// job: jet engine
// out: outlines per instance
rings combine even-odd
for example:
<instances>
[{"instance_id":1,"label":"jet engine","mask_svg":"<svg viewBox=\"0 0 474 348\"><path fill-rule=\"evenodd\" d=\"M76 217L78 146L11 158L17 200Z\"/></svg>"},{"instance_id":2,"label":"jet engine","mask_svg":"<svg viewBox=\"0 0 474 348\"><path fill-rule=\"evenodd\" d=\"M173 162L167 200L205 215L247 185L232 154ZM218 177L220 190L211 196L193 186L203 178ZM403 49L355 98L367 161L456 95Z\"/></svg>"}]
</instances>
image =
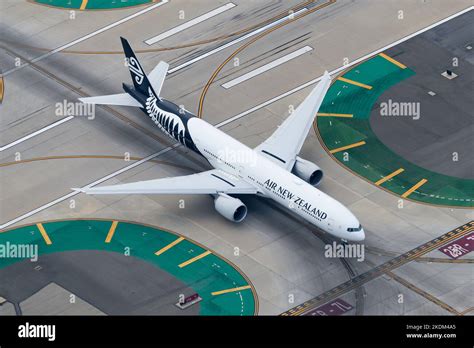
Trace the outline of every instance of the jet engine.
<instances>
[{"instance_id":1,"label":"jet engine","mask_svg":"<svg viewBox=\"0 0 474 348\"><path fill-rule=\"evenodd\" d=\"M323 171L318 166L311 162L307 160L303 159L299 157L296 157L296 161L292 172L297 176L312 185L317 186L321 181L323 177Z\"/></svg>"},{"instance_id":2,"label":"jet engine","mask_svg":"<svg viewBox=\"0 0 474 348\"><path fill-rule=\"evenodd\" d=\"M245 204L240 200L232 197L225 194L218 194L215 198L214 202L216 210L223 216L227 219L233 222L239 222L243 221L247 214L247 208Z\"/></svg>"}]
</instances>

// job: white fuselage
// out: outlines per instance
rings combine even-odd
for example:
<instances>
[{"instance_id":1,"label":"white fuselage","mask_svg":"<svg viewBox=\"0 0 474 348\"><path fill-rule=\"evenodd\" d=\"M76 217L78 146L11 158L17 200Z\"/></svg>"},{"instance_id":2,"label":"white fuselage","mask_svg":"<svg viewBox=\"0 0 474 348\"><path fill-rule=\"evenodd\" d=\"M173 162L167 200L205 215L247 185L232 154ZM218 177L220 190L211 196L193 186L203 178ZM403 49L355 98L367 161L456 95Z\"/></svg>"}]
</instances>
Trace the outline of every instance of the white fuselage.
<instances>
[{"instance_id":1,"label":"white fuselage","mask_svg":"<svg viewBox=\"0 0 474 348\"><path fill-rule=\"evenodd\" d=\"M360 224L356 217L343 205L339 202L280 166L272 160L267 158L199 118L193 118L188 121L188 129L194 143L201 153L210 163L214 167L235 176L256 187L260 195L271 199L292 211L307 221L321 229L341 239L353 241L360 241L364 239L364 231L360 228ZM357 229L351 232L347 229Z\"/></svg>"}]
</instances>

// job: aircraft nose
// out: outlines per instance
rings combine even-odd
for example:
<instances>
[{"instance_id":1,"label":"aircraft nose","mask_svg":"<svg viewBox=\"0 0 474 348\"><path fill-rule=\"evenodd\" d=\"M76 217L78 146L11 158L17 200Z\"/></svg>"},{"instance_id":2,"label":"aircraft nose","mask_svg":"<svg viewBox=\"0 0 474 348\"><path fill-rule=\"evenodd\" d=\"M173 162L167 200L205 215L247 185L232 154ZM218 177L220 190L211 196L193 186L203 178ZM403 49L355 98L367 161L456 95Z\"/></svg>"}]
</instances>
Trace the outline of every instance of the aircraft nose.
<instances>
[{"instance_id":1,"label":"aircraft nose","mask_svg":"<svg viewBox=\"0 0 474 348\"><path fill-rule=\"evenodd\" d=\"M353 241L361 241L365 240L365 234L364 229L361 229L361 230L357 232L351 233L351 237Z\"/></svg>"}]
</instances>

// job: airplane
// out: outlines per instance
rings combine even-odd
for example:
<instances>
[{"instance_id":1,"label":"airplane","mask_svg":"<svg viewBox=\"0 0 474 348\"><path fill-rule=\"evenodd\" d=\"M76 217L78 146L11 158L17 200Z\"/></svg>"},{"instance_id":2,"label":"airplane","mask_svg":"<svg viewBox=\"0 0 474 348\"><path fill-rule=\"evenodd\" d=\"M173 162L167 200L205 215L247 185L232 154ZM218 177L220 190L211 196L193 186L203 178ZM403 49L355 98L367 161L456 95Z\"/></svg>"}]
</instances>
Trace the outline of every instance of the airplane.
<instances>
[{"instance_id":1,"label":"airplane","mask_svg":"<svg viewBox=\"0 0 474 348\"><path fill-rule=\"evenodd\" d=\"M233 222L242 222L247 215L248 209L242 201L234 196L243 194L256 195L268 198L285 207L316 227L344 241L364 241L365 232L358 220L351 211L338 201L316 188L323 178L323 171L315 164L298 156L300 151L331 82L331 78L327 70L318 84L306 98L274 132L269 138L255 148L250 148L207 122L175 104L159 96L170 65L162 61L147 76L127 40L121 37L124 52L134 86L123 83L125 93L95 97L79 98L83 103L129 106L140 108L153 122L166 135L205 158L214 169L195 174L100 187L88 187L73 189L88 194L207 194L214 198L215 209L224 217Z\"/></svg>"}]
</instances>

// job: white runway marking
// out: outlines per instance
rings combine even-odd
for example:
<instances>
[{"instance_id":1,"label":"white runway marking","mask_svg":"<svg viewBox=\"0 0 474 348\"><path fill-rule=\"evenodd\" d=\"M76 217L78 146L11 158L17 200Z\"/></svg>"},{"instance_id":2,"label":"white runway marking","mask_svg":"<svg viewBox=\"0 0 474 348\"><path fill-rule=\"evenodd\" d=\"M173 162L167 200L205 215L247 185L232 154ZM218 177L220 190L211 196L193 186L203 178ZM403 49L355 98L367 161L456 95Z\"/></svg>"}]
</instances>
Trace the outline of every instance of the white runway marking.
<instances>
[{"instance_id":1,"label":"white runway marking","mask_svg":"<svg viewBox=\"0 0 474 348\"><path fill-rule=\"evenodd\" d=\"M197 62L214 54L234 45L240 42L258 34L287 20L304 12L307 11L307 8L304 8L292 14L271 23L265 26L255 30L243 36L225 44L186 62L178 66L168 70L168 74L170 74Z\"/></svg>"},{"instance_id":2,"label":"white runway marking","mask_svg":"<svg viewBox=\"0 0 474 348\"><path fill-rule=\"evenodd\" d=\"M309 46L305 46L295 51L273 61L254 70L249 72L223 84L222 83L222 87L228 89L234 86L250 79L267 71L298 57L303 54L312 50L313 48Z\"/></svg>"},{"instance_id":3,"label":"white runway marking","mask_svg":"<svg viewBox=\"0 0 474 348\"><path fill-rule=\"evenodd\" d=\"M146 44L151 45L162 40L187 29L202 22L207 20L236 6L236 5L231 2L202 15L182 24L149 39L145 41Z\"/></svg>"},{"instance_id":4,"label":"white runway marking","mask_svg":"<svg viewBox=\"0 0 474 348\"><path fill-rule=\"evenodd\" d=\"M168 70L168 74L172 73L192 64L218 52L233 45L259 33L273 26L278 24L287 19L291 16L295 16L307 10L305 7L304 9L298 11L293 14L269 24L246 35L195 58L172 69ZM93 36L124 22L164 4L170 1L168 0L164 0L154 5L149 7L132 15L88 35L84 37L62 46L37 58L32 60L31 62L36 62L64 49ZM5 76L30 64L26 63L22 65L6 72L3 76ZM11 146L0 148L0 152L18 143L12 144ZM237 6L232 3L228 3L233 5L232 7ZM36 135L35 133L31 133Z\"/></svg>"},{"instance_id":5,"label":"white runway marking","mask_svg":"<svg viewBox=\"0 0 474 348\"><path fill-rule=\"evenodd\" d=\"M116 171L85 186L81 187L83 189L92 187L105 181L120 174L136 167L158 156L165 154L179 145L179 143L152 154L142 159L127 166ZM67 199L72 197L82 192L78 191L73 191L52 201L35 209L20 216L1 225L0 226L0 230L12 225L31 216Z\"/></svg>"},{"instance_id":6,"label":"white runway marking","mask_svg":"<svg viewBox=\"0 0 474 348\"><path fill-rule=\"evenodd\" d=\"M34 132L19 139L1 147L0 148L0 152L1 152L20 143L29 139L48 130L60 125L74 118L74 116L69 116L67 117L62 119L45 127Z\"/></svg>"},{"instance_id":7,"label":"white runway marking","mask_svg":"<svg viewBox=\"0 0 474 348\"><path fill-rule=\"evenodd\" d=\"M435 27L465 13L474 9L474 5L468 8L452 15L429 26L409 35L402 38L392 43L359 58L346 65L340 67L331 71L330 74L333 75L338 73L368 58L399 44ZM266 106L275 102L305 88L312 85L321 80L322 76L320 76L280 95L275 97L239 114L234 116L215 125L218 128L230 123Z\"/></svg>"},{"instance_id":8,"label":"white runway marking","mask_svg":"<svg viewBox=\"0 0 474 348\"><path fill-rule=\"evenodd\" d=\"M2 74L2 76L6 76L22 68L30 65L30 63L35 63L52 55L88 39L94 36L102 33L108 30L126 22L148 12L169 2L169 0L163 0L159 2L142 10L124 18L116 22L110 24L104 27L84 36L64 45L61 46L38 57L33 59L28 63L23 64L15 68L9 70Z\"/></svg>"},{"instance_id":9,"label":"white runway marking","mask_svg":"<svg viewBox=\"0 0 474 348\"><path fill-rule=\"evenodd\" d=\"M441 24L467 12L474 9L474 5L468 8L450 16L427 27L405 37L395 42L364 56L345 66L340 67L332 71L331 74L334 74L343 70L350 66L381 52ZM315 83L323 77L320 76L276 97L273 98L250 109L217 124L215 127L219 128L245 116L274 102L294 93ZM172 146L168 147L145 158L97 180L92 183L82 187L83 188L92 187L133 168L152 159L168 152L178 146L180 145L177 143ZM22 215L1 225L0 226L0 230L12 225L52 206L80 193L77 191L73 191L55 200Z\"/></svg>"}]
</instances>

